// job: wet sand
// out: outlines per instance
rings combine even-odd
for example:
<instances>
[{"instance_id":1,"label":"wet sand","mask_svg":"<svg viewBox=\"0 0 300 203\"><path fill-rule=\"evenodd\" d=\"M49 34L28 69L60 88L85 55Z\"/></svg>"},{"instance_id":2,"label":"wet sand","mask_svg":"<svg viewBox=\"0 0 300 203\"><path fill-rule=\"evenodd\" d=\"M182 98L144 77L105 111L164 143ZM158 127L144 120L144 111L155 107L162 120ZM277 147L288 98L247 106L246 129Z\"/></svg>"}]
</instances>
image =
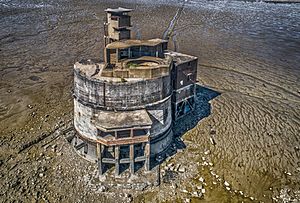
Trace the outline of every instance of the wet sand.
<instances>
[{"instance_id":1,"label":"wet sand","mask_svg":"<svg viewBox=\"0 0 300 203\"><path fill-rule=\"evenodd\" d=\"M270 18L280 18L280 15L271 16L261 11L249 13L246 21L239 12L216 11L204 8L194 9L186 5L177 21L169 46L173 49L176 41L176 50L199 57L198 84L217 94L206 104L209 106L200 106L198 111L189 117L195 125L182 136L187 148L183 151L178 153L169 162L180 163L188 168L187 173L171 183L161 184L160 188L152 188L141 193L132 191L134 201L157 202L177 200L178 202L191 196L182 191L185 188L190 194L199 177L204 177L207 185L204 198L192 198L196 202L245 202L252 201L249 197L266 202L276 201L273 198L283 201L285 192L288 200L288 196L300 199L300 57L299 33L293 30L297 26L297 21L286 26L291 30L281 30L275 26L271 29L263 26L269 22ZM73 63L83 58L102 58L103 33L102 21L105 8L118 6L133 7L136 10L132 15L133 35L144 38L161 37L180 6L151 4L102 3L102 2L90 1L81 4L81 1L56 3L50 1L42 4L32 3L30 6L12 7L1 6L1 28L3 30L0 35L0 151L1 190L0 202L12 202L14 200L25 202L46 199L51 202L121 202L129 199L122 192L115 197L113 191L103 194L91 182L95 177L95 166L78 157L59 135L59 132L71 124L73 108L72 97L73 73L72 72ZM213 163L213 167L203 166L203 156L206 161ZM225 180L230 183L231 191L225 189L223 182ZM218 174L223 179L218 182L212 174ZM208 96L204 91L199 95L200 100ZM35 140L39 141L26 149L27 144ZM50 135L42 140L37 139L44 134ZM289 11L282 8L282 17ZM203 113L200 107L207 108L207 112ZM215 140L215 145L211 144L210 138ZM182 122L189 126L189 121ZM205 151L210 150L209 154L204 154Z\"/></svg>"}]
</instances>

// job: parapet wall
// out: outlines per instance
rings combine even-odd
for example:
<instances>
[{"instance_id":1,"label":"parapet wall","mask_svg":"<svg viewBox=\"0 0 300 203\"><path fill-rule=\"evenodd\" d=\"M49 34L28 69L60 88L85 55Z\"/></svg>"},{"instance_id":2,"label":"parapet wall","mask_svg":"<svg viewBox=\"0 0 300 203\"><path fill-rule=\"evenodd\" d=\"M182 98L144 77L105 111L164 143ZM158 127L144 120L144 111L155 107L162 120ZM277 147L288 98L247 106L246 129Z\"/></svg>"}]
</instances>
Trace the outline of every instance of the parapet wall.
<instances>
[{"instance_id":1,"label":"parapet wall","mask_svg":"<svg viewBox=\"0 0 300 203\"><path fill-rule=\"evenodd\" d=\"M85 103L109 109L125 109L129 110L138 109L142 108L150 104L158 102L163 99L171 95L170 75L163 76L158 78L141 80L126 82L108 82L103 80L99 80L91 79L81 74L75 70L74 73L74 96L78 99Z\"/></svg>"}]
</instances>

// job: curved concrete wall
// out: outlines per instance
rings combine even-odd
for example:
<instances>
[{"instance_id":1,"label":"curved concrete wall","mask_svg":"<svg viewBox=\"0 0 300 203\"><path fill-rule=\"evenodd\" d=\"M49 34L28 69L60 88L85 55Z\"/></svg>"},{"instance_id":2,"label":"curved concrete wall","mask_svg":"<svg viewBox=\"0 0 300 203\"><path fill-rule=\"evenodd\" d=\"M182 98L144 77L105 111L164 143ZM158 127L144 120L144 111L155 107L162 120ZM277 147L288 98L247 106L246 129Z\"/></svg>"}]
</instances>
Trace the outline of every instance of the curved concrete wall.
<instances>
[{"instance_id":1,"label":"curved concrete wall","mask_svg":"<svg viewBox=\"0 0 300 203\"><path fill-rule=\"evenodd\" d=\"M82 104L75 99L74 100L74 126L78 133L81 134L81 135L93 140L96 140L97 133L97 129L91 122L91 118L93 117L94 113L93 109L89 107Z\"/></svg>"},{"instance_id":2,"label":"curved concrete wall","mask_svg":"<svg viewBox=\"0 0 300 203\"><path fill-rule=\"evenodd\" d=\"M74 95L79 99L87 103L98 106L106 108L123 109L138 109L144 107L145 105L157 102L163 99L171 94L171 86L170 75L164 76L159 78L143 80L132 82L118 83L108 82L97 80L90 80L83 76L75 70L74 85Z\"/></svg>"}]
</instances>

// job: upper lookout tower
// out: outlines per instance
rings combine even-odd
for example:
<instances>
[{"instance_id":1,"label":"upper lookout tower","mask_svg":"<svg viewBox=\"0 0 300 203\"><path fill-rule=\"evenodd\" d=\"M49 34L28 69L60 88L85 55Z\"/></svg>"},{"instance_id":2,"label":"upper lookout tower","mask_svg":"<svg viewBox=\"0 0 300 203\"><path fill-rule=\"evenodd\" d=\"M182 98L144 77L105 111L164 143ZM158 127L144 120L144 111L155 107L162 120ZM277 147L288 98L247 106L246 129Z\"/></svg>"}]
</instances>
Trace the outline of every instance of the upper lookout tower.
<instances>
[{"instance_id":1,"label":"upper lookout tower","mask_svg":"<svg viewBox=\"0 0 300 203\"><path fill-rule=\"evenodd\" d=\"M109 8L104 11L107 13L106 17L106 21L104 24L104 42L105 46L110 43L112 42L121 40L126 39L130 39L131 33L131 29L130 31L131 25L131 16L128 15L133 9L122 8L120 7L116 9L113 9Z\"/></svg>"}]
</instances>

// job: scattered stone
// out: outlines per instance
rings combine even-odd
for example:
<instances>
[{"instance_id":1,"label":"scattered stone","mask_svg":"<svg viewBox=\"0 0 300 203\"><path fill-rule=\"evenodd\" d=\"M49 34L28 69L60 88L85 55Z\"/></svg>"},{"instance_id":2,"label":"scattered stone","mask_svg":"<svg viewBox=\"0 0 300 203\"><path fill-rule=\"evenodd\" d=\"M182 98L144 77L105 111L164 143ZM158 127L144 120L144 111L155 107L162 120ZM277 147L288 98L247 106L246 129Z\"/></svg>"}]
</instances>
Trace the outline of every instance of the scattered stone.
<instances>
[{"instance_id":1,"label":"scattered stone","mask_svg":"<svg viewBox=\"0 0 300 203\"><path fill-rule=\"evenodd\" d=\"M208 150L203 153L206 155L210 154L210 150Z\"/></svg>"},{"instance_id":2,"label":"scattered stone","mask_svg":"<svg viewBox=\"0 0 300 203\"><path fill-rule=\"evenodd\" d=\"M185 189L183 189L182 191L183 193L187 193L189 192Z\"/></svg>"},{"instance_id":3,"label":"scattered stone","mask_svg":"<svg viewBox=\"0 0 300 203\"><path fill-rule=\"evenodd\" d=\"M200 182L204 182L204 178L202 177L200 177L199 180Z\"/></svg>"},{"instance_id":4,"label":"scattered stone","mask_svg":"<svg viewBox=\"0 0 300 203\"><path fill-rule=\"evenodd\" d=\"M250 198L253 202L254 198L254 197L250 197Z\"/></svg>"},{"instance_id":5,"label":"scattered stone","mask_svg":"<svg viewBox=\"0 0 300 203\"><path fill-rule=\"evenodd\" d=\"M239 194L243 196L245 194L241 191L239 191Z\"/></svg>"},{"instance_id":6,"label":"scattered stone","mask_svg":"<svg viewBox=\"0 0 300 203\"><path fill-rule=\"evenodd\" d=\"M34 108L33 107L33 106L29 104L29 105L26 106L30 109Z\"/></svg>"},{"instance_id":7,"label":"scattered stone","mask_svg":"<svg viewBox=\"0 0 300 203\"><path fill-rule=\"evenodd\" d=\"M224 184L227 188L228 187L231 185L226 181L225 180Z\"/></svg>"},{"instance_id":8,"label":"scattered stone","mask_svg":"<svg viewBox=\"0 0 300 203\"><path fill-rule=\"evenodd\" d=\"M45 174L41 173L40 172L39 177L43 177L44 175Z\"/></svg>"},{"instance_id":9,"label":"scattered stone","mask_svg":"<svg viewBox=\"0 0 300 203\"><path fill-rule=\"evenodd\" d=\"M226 187L226 190L230 191L231 190L230 187Z\"/></svg>"},{"instance_id":10,"label":"scattered stone","mask_svg":"<svg viewBox=\"0 0 300 203\"><path fill-rule=\"evenodd\" d=\"M191 201L191 200L187 198L183 201L186 203L190 203Z\"/></svg>"},{"instance_id":11,"label":"scattered stone","mask_svg":"<svg viewBox=\"0 0 300 203\"><path fill-rule=\"evenodd\" d=\"M206 191L205 188L202 188L201 191L202 194L205 194Z\"/></svg>"},{"instance_id":12,"label":"scattered stone","mask_svg":"<svg viewBox=\"0 0 300 203\"><path fill-rule=\"evenodd\" d=\"M177 170L182 173L186 172L186 171L185 167L181 167Z\"/></svg>"},{"instance_id":13,"label":"scattered stone","mask_svg":"<svg viewBox=\"0 0 300 203\"><path fill-rule=\"evenodd\" d=\"M213 183L212 181L213 185L216 185L218 183L213 181Z\"/></svg>"},{"instance_id":14,"label":"scattered stone","mask_svg":"<svg viewBox=\"0 0 300 203\"><path fill-rule=\"evenodd\" d=\"M216 143L214 139L215 138L210 137L210 141L212 145L216 145Z\"/></svg>"}]
</instances>

